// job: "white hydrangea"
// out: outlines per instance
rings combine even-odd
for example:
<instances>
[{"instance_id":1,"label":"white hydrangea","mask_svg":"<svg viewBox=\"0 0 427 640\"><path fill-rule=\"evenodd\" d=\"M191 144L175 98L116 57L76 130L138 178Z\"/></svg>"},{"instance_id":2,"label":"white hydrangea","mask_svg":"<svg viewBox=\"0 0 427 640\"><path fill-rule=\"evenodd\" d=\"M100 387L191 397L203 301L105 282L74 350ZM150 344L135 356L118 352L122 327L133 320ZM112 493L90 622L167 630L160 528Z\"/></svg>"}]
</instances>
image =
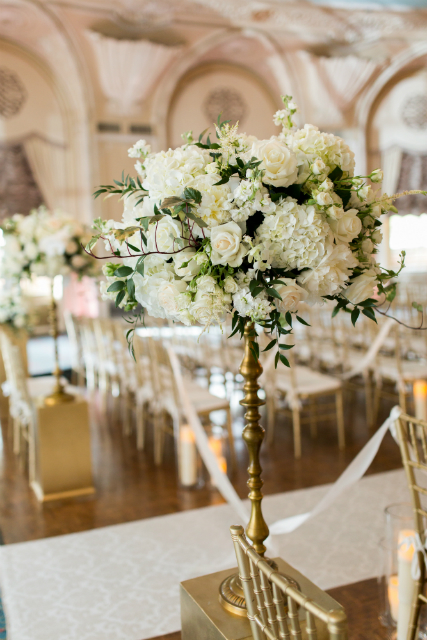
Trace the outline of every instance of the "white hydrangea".
<instances>
[{"instance_id":1,"label":"white hydrangea","mask_svg":"<svg viewBox=\"0 0 427 640\"><path fill-rule=\"evenodd\" d=\"M328 295L335 295L341 291L352 274L352 269L358 266L358 261L352 253L349 247L343 244L329 246L324 256L311 268L303 271L297 278L298 284L304 288L309 294L308 302L312 304L320 301L320 297Z\"/></svg>"},{"instance_id":2,"label":"white hydrangea","mask_svg":"<svg viewBox=\"0 0 427 640\"><path fill-rule=\"evenodd\" d=\"M295 199L288 198L277 205L274 213L265 216L264 220L257 230L254 245L262 252L268 251L271 257L271 266L276 267L294 269L303 269L311 266L325 254L326 247L331 243L330 229L323 216L312 206L298 205Z\"/></svg>"},{"instance_id":3,"label":"white hydrangea","mask_svg":"<svg viewBox=\"0 0 427 640\"><path fill-rule=\"evenodd\" d=\"M354 176L354 168L355 166L354 155L349 146L339 137L329 133L322 132L314 125L306 124L303 128L291 133L285 135L286 142L290 149L296 154L299 168L299 175L298 182L301 183L309 176L311 163L317 163L319 159L331 169L338 165L344 171L348 172L350 176Z\"/></svg>"},{"instance_id":4,"label":"white hydrangea","mask_svg":"<svg viewBox=\"0 0 427 640\"><path fill-rule=\"evenodd\" d=\"M171 282L175 280L175 275L173 265L159 260L157 255L151 255L144 259L144 277L137 273L134 277L135 287L135 298L147 311L151 316L159 318L166 318L167 316L165 308L160 303L158 295L158 290L166 282Z\"/></svg>"},{"instance_id":5,"label":"white hydrangea","mask_svg":"<svg viewBox=\"0 0 427 640\"><path fill-rule=\"evenodd\" d=\"M151 145L147 143L143 138L135 143L132 147L128 149L128 157L133 158L139 158L144 157L151 153Z\"/></svg>"},{"instance_id":6,"label":"white hydrangea","mask_svg":"<svg viewBox=\"0 0 427 640\"><path fill-rule=\"evenodd\" d=\"M200 148L194 145L189 145L167 150L169 151L161 152L147 158L144 164L146 172L146 176L143 182L143 186L149 193L150 198L157 200L161 200L167 197L174 196L181 196L183 191L187 186L191 186L195 177L204 173L205 166L211 162L211 158L208 151Z\"/></svg>"},{"instance_id":7,"label":"white hydrangea","mask_svg":"<svg viewBox=\"0 0 427 640\"><path fill-rule=\"evenodd\" d=\"M228 184L216 185L221 179L219 175L210 173L195 177L190 186L200 191L202 195L202 200L200 205L196 209L197 215L207 223L208 227L214 227L232 220L230 212L231 206L231 191Z\"/></svg>"},{"instance_id":8,"label":"white hydrangea","mask_svg":"<svg viewBox=\"0 0 427 640\"><path fill-rule=\"evenodd\" d=\"M252 321L258 322L267 319L269 313L273 310L273 306L270 304L264 291L260 292L254 299L248 287L242 287L233 296L233 305L239 315L243 317L250 317Z\"/></svg>"}]
</instances>

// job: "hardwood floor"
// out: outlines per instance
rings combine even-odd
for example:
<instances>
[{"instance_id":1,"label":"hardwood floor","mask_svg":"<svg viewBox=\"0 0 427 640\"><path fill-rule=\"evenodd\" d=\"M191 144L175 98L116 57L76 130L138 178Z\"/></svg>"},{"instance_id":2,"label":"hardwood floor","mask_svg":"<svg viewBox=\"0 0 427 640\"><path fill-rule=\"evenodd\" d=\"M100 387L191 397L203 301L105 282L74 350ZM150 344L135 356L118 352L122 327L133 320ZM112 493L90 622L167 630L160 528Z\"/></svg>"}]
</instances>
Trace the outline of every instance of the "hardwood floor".
<instances>
[{"instance_id":1,"label":"hardwood floor","mask_svg":"<svg viewBox=\"0 0 427 640\"><path fill-rule=\"evenodd\" d=\"M146 450L140 453L136 450L134 434L125 437L119 424L109 424L107 420L98 416L92 424L92 445L96 495L93 497L39 504L29 488L26 473L19 460L12 452L12 445L6 422L2 426L3 446L0 452L0 528L6 544L81 531L224 502L219 493L207 485L196 491L183 490L178 487L172 438L167 438L163 464L157 468L153 462L152 439L149 433ZM347 443L345 451L338 451L335 422L320 424L318 438L311 439L308 426L303 432L301 461L293 458L293 442L290 422L279 417L274 446L263 446L261 454L265 495L333 482L373 434L366 426L363 397L349 395L345 403L345 420ZM241 406L237 408L234 426L239 469L232 480L240 496L245 497L247 493L246 480L247 455L240 435L243 422ZM399 450L388 433L368 473L374 473L398 468L401 464ZM390 407L384 404L378 425L388 414Z\"/></svg>"}]
</instances>

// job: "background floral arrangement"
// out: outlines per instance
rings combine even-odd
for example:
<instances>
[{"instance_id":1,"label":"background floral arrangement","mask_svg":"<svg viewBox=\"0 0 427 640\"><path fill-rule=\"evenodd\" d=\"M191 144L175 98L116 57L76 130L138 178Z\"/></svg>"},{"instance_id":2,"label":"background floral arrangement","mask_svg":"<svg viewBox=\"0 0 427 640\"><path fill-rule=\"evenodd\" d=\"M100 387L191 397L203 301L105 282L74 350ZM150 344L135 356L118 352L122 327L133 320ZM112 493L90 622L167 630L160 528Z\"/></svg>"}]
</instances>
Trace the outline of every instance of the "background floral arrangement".
<instances>
[{"instance_id":1,"label":"background floral arrangement","mask_svg":"<svg viewBox=\"0 0 427 640\"><path fill-rule=\"evenodd\" d=\"M24 276L47 276L51 278L57 275L66 275L72 272L77 273L79 277L86 275L93 275L95 271L94 263L83 249L90 237L84 227L68 215L60 211L50 212L43 206L34 210L27 216L16 214L5 220L1 227L4 235L5 245L3 249L2 268L2 275L7 278L18 279Z\"/></svg>"},{"instance_id":2,"label":"background floral arrangement","mask_svg":"<svg viewBox=\"0 0 427 640\"><path fill-rule=\"evenodd\" d=\"M29 316L27 307L23 299L21 290L18 284L14 284L9 287L2 290L0 297L0 324L7 324L13 328L18 329L28 326L29 320Z\"/></svg>"},{"instance_id":3,"label":"background floral arrangement","mask_svg":"<svg viewBox=\"0 0 427 640\"><path fill-rule=\"evenodd\" d=\"M387 195L382 196L369 185L382 182L382 173L379 169L366 176L354 176L354 154L342 139L308 124L296 131L291 118L298 109L286 95L283 109L274 114L274 121L283 131L267 140L259 140L218 119L215 142L204 131L196 141L190 132L183 135L185 145L155 154L142 139L129 150L129 156L136 159L136 175L99 188L94 196L118 194L125 200L122 222L95 220L96 234L85 248L91 255L98 240L102 240L113 261L104 265L105 282L101 284L102 296L128 311L140 304L150 315L187 324L199 323L207 328L212 322L220 323L231 313L233 332L243 333L246 322L253 321L263 326L272 335L267 350L278 344L281 336L291 332L293 316L305 323L297 314L300 303L316 304L336 299L335 315L341 308L350 312L354 324L361 313L375 321L376 300L373 293L384 294L390 302L395 294L395 284L387 284L403 268L404 254L398 272L382 269L376 262L377 246L382 240L380 215L389 210L396 211ZM275 360L288 364L286 357L278 350ZM258 344L253 343L254 355L259 356Z\"/></svg>"}]
</instances>

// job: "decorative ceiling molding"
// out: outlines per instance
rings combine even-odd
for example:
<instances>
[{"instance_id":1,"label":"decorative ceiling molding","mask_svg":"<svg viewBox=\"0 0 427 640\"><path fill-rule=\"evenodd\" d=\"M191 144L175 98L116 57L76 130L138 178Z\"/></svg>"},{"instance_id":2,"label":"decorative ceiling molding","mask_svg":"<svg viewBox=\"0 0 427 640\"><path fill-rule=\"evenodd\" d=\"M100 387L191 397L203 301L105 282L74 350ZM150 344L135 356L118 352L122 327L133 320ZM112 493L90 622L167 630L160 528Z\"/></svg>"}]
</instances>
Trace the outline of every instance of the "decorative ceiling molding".
<instances>
[{"instance_id":1,"label":"decorative ceiling molding","mask_svg":"<svg viewBox=\"0 0 427 640\"><path fill-rule=\"evenodd\" d=\"M350 55L342 57L318 57L314 62L337 107L343 111L351 105L358 94L366 85L374 73L378 71L380 67L377 63L365 58Z\"/></svg>"},{"instance_id":2,"label":"decorative ceiling molding","mask_svg":"<svg viewBox=\"0 0 427 640\"><path fill-rule=\"evenodd\" d=\"M141 103L146 99L163 72L180 51L182 47L170 47L145 40L121 40L104 36L94 31L86 31L87 36L92 44L96 58L101 86L108 103L110 114L118 116L130 116L138 112Z\"/></svg>"}]
</instances>

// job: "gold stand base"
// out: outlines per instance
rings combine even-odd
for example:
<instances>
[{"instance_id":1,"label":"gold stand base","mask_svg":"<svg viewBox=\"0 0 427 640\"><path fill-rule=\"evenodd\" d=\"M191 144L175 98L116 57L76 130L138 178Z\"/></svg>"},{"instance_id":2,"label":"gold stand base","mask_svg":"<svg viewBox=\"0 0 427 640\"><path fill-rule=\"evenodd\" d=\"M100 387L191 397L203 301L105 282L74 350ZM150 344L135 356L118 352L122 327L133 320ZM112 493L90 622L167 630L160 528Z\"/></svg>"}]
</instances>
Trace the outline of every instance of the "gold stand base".
<instances>
[{"instance_id":1,"label":"gold stand base","mask_svg":"<svg viewBox=\"0 0 427 640\"><path fill-rule=\"evenodd\" d=\"M59 385L52 394L49 395L44 398L44 404L47 406L55 406L61 404L75 402L75 396L71 394L66 393L62 385Z\"/></svg>"},{"instance_id":2,"label":"gold stand base","mask_svg":"<svg viewBox=\"0 0 427 640\"><path fill-rule=\"evenodd\" d=\"M224 583L237 572L237 568L230 569L192 579L182 582L180 586L182 640L253 640L249 622L246 616L230 614L219 601L218 594L218 584ZM343 608L330 596L321 590L304 576L279 557L273 560L281 573L299 585L303 592L327 610L340 610ZM329 636L326 623L317 623L318 640L329 640ZM301 640L307 640L308 636L306 629L305 611L300 607L299 613L302 632Z\"/></svg>"},{"instance_id":3,"label":"gold stand base","mask_svg":"<svg viewBox=\"0 0 427 640\"><path fill-rule=\"evenodd\" d=\"M247 616L247 610L241 581L238 573L227 577L221 584L219 590L219 600L222 606L228 611L236 615L243 616ZM300 588L296 580L286 574L280 573L299 590ZM266 562L275 570L278 571L278 565L273 559L265 558Z\"/></svg>"}]
</instances>

